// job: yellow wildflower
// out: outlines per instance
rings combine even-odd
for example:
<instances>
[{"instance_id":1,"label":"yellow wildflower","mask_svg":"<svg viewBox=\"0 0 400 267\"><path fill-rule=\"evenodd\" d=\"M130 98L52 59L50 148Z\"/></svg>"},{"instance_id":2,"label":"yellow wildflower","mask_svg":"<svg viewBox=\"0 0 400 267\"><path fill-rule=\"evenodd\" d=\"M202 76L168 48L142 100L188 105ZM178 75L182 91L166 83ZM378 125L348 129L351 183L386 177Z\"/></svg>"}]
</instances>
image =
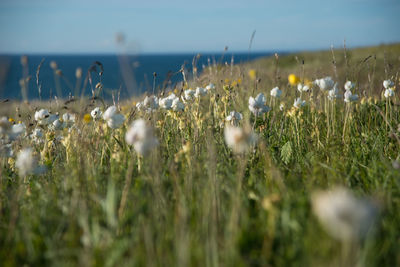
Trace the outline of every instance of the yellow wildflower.
<instances>
[{"instance_id":1,"label":"yellow wildflower","mask_svg":"<svg viewBox=\"0 0 400 267\"><path fill-rule=\"evenodd\" d=\"M257 75L256 70L254 69L250 69L248 73L249 76L251 80L255 80Z\"/></svg>"},{"instance_id":2,"label":"yellow wildflower","mask_svg":"<svg viewBox=\"0 0 400 267\"><path fill-rule=\"evenodd\" d=\"M91 115L87 113L87 115L86 113L83 117L83 121L86 123L90 123L92 120L92 119Z\"/></svg>"},{"instance_id":3,"label":"yellow wildflower","mask_svg":"<svg viewBox=\"0 0 400 267\"><path fill-rule=\"evenodd\" d=\"M290 74L288 77L288 80L291 86L292 84L292 86L296 85L300 82L300 78L294 74Z\"/></svg>"}]
</instances>

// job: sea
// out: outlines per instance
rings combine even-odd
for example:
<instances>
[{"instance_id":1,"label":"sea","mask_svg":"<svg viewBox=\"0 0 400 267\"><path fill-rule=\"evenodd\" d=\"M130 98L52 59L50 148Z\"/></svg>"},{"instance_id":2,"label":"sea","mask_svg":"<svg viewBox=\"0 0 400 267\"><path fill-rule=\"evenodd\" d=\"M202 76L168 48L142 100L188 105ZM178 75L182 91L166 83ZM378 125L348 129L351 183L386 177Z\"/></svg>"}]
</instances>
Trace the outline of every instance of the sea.
<instances>
[{"instance_id":1,"label":"sea","mask_svg":"<svg viewBox=\"0 0 400 267\"><path fill-rule=\"evenodd\" d=\"M41 55L0 55L0 101L13 100L33 100L37 99L46 100L57 97L65 99L74 96L91 96L95 93L103 98L110 99L118 97L122 99L128 97L137 96L147 92L166 90L173 88L184 80L181 71L183 65L188 78L193 72L193 66L195 66L199 75L207 66L211 66L242 63L271 55L269 52L245 53L195 54L154 54L132 55ZM101 88L97 86L98 82L102 84Z\"/></svg>"}]
</instances>

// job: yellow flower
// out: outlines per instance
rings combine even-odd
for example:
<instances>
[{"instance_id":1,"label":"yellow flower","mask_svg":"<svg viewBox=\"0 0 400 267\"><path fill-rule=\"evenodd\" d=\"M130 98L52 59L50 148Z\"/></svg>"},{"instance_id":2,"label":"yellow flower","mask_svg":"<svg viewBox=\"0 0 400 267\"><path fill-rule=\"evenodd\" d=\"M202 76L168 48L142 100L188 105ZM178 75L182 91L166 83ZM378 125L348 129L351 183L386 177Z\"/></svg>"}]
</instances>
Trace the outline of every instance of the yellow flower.
<instances>
[{"instance_id":1,"label":"yellow flower","mask_svg":"<svg viewBox=\"0 0 400 267\"><path fill-rule=\"evenodd\" d=\"M16 121L14 119L10 117L8 120L8 121L12 123Z\"/></svg>"},{"instance_id":2,"label":"yellow flower","mask_svg":"<svg viewBox=\"0 0 400 267\"><path fill-rule=\"evenodd\" d=\"M240 84L242 83L242 79L240 77L238 80L237 78L237 83Z\"/></svg>"},{"instance_id":3,"label":"yellow flower","mask_svg":"<svg viewBox=\"0 0 400 267\"><path fill-rule=\"evenodd\" d=\"M86 123L90 123L92 120L92 119L91 115L87 113L87 115L86 113L83 117L83 121Z\"/></svg>"},{"instance_id":4,"label":"yellow flower","mask_svg":"<svg viewBox=\"0 0 400 267\"><path fill-rule=\"evenodd\" d=\"M249 76L251 80L255 80L257 75L256 70L254 69L250 69L248 73Z\"/></svg>"},{"instance_id":5,"label":"yellow flower","mask_svg":"<svg viewBox=\"0 0 400 267\"><path fill-rule=\"evenodd\" d=\"M290 74L288 77L288 80L291 86L292 84L292 86L296 85L300 82L300 78L294 74Z\"/></svg>"}]
</instances>

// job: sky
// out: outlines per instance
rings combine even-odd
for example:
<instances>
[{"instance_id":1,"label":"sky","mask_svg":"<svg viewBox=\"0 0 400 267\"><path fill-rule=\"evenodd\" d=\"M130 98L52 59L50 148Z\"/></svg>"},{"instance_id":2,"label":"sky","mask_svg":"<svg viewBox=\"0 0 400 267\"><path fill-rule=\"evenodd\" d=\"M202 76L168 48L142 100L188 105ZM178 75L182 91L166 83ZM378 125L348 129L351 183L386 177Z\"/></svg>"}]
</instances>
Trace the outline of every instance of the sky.
<instances>
[{"instance_id":1,"label":"sky","mask_svg":"<svg viewBox=\"0 0 400 267\"><path fill-rule=\"evenodd\" d=\"M111 0L0 0L0 53L117 53L122 51L130 53L183 53L214 52L222 51L226 45L230 51L247 51L252 33L256 31L251 47L251 51L291 51L329 49L331 45L341 47L345 39L348 47L355 47L400 42L400 0L333 0L329 1L317 0L203 0L199 1L183 0ZM124 36L124 42L116 43L116 36Z\"/></svg>"}]
</instances>

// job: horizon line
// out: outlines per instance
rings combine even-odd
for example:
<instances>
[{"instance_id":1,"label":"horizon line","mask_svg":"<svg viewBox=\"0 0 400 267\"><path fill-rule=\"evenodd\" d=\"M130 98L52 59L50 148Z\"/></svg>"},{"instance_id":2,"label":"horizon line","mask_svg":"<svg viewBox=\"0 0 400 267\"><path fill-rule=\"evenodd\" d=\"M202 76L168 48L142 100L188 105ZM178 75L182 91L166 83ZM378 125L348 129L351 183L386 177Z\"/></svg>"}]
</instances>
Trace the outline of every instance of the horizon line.
<instances>
[{"instance_id":1,"label":"horizon line","mask_svg":"<svg viewBox=\"0 0 400 267\"><path fill-rule=\"evenodd\" d=\"M274 49L266 50L248 50L206 51L193 52L187 51L180 52L176 51L153 51L132 53L128 52L113 52L109 51L99 52L75 52L71 51L67 52L57 52L53 51L47 52L14 52L0 51L0 56L20 56L25 55L29 56L42 55L55 55L59 56L66 55L64 56L75 55L104 55L121 56L160 55L190 55L205 54L210 55L245 54L268 54L279 53L288 54L306 52L312 52L332 50L330 46L326 48L300 49L282 49L272 50ZM374 45L362 45L351 47L346 48L350 50L354 49L375 47L384 46L388 46L393 45L400 44L400 42L390 42L386 43L381 43ZM342 49L344 47L332 47L336 50Z\"/></svg>"}]
</instances>

